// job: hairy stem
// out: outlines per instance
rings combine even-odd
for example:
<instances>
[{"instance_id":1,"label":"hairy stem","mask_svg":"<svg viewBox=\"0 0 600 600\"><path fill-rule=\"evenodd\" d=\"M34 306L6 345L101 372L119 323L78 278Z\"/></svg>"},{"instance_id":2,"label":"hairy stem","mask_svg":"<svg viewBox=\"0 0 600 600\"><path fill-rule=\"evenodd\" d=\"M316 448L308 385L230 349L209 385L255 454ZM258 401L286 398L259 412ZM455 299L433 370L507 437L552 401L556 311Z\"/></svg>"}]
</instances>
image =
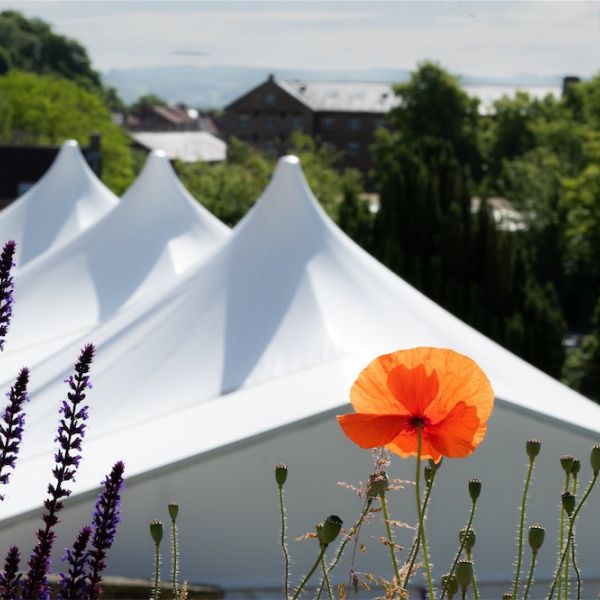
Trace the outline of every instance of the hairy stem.
<instances>
[{"instance_id":1,"label":"hairy stem","mask_svg":"<svg viewBox=\"0 0 600 600\"><path fill-rule=\"evenodd\" d=\"M568 532L568 539L572 539L573 535L574 527L577 516L583 505L589 496L598 478L599 472L594 472L593 476L581 500L577 506L570 520L570 524ZM553 581L548 598L548 600L552 600L555 591L560 573L567 553L566 550L562 552L560 562Z\"/></svg>"},{"instance_id":2,"label":"hairy stem","mask_svg":"<svg viewBox=\"0 0 600 600\"><path fill-rule=\"evenodd\" d=\"M530 589L533 581L533 577L537 556L537 551L533 549L530 567L524 594L524 600L527 600L529 595Z\"/></svg>"},{"instance_id":3,"label":"hairy stem","mask_svg":"<svg viewBox=\"0 0 600 600\"><path fill-rule=\"evenodd\" d=\"M175 517L171 519L172 527L171 533L172 545L172 588L175 599L179 598L178 584L177 580L178 576L178 564L179 560L177 526Z\"/></svg>"},{"instance_id":4,"label":"hairy stem","mask_svg":"<svg viewBox=\"0 0 600 600\"><path fill-rule=\"evenodd\" d=\"M320 564L326 551L327 545L323 544L320 551L316 561L302 581L300 585L293 596L292 600L296 600L299 596L301 592L310 578L314 573L317 568Z\"/></svg>"},{"instance_id":5,"label":"hairy stem","mask_svg":"<svg viewBox=\"0 0 600 600\"><path fill-rule=\"evenodd\" d=\"M404 589L408 584L419 552L421 539L419 530L416 536L409 552L407 562L410 564L403 584ZM423 515L425 515L427 510L428 505L437 470L433 470L431 480L426 492L423 504Z\"/></svg>"},{"instance_id":6,"label":"hairy stem","mask_svg":"<svg viewBox=\"0 0 600 600\"><path fill-rule=\"evenodd\" d=\"M323 575L323 582L325 585L327 590L328 600L333 600L332 590L331 588L331 584L325 563L324 557L321 558L321 563ZM320 590L319 593L320 596Z\"/></svg>"},{"instance_id":7,"label":"hairy stem","mask_svg":"<svg viewBox=\"0 0 600 600\"><path fill-rule=\"evenodd\" d=\"M394 539L393 538L393 534L390 523L389 518L387 503L385 492L381 492L380 496L383 512L384 520L386 528L386 531L390 549L390 554L397 584L401 583L400 582L400 578L399 569L396 556Z\"/></svg>"},{"instance_id":8,"label":"hairy stem","mask_svg":"<svg viewBox=\"0 0 600 600\"><path fill-rule=\"evenodd\" d=\"M532 455L529 460L529 465L521 502L520 517L518 536L518 541L517 560L513 584L513 599L517 600L520 584L520 580L522 560L523 550L523 538L525 521L525 517L527 497L529 487L533 471L535 458Z\"/></svg>"},{"instance_id":9,"label":"hairy stem","mask_svg":"<svg viewBox=\"0 0 600 600\"><path fill-rule=\"evenodd\" d=\"M157 600L160 596L160 585L159 587L160 579L160 544L156 542L155 547L155 561L154 578L152 596L152 600Z\"/></svg>"},{"instance_id":10,"label":"hairy stem","mask_svg":"<svg viewBox=\"0 0 600 600\"><path fill-rule=\"evenodd\" d=\"M559 539L559 546L558 557L562 556L563 552L564 542L564 533L565 511L561 503L560 512ZM559 566L558 571L558 598L561 599L562 589L562 568L563 567ZM565 479L565 483L563 493L567 492L569 488L569 473L567 473ZM562 560L560 564L562 565Z\"/></svg>"},{"instance_id":11,"label":"hairy stem","mask_svg":"<svg viewBox=\"0 0 600 600\"><path fill-rule=\"evenodd\" d=\"M283 491L283 485L278 486L279 494L280 519L281 521L281 532L280 543L281 545L285 563L284 580L284 592L286 600L289 598L289 555L286 540L285 505Z\"/></svg>"},{"instance_id":12,"label":"hairy stem","mask_svg":"<svg viewBox=\"0 0 600 600\"><path fill-rule=\"evenodd\" d=\"M417 429L417 434L418 438L417 445L416 474L415 486L416 494L416 501L419 523L419 535L421 539L423 556L428 586L430 600L434 600L433 585L427 547L427 543L424 526L423 513L421 505L420 482L421 459L422 443L422 425L419 425Z\"/></svg>"}]
</instances>

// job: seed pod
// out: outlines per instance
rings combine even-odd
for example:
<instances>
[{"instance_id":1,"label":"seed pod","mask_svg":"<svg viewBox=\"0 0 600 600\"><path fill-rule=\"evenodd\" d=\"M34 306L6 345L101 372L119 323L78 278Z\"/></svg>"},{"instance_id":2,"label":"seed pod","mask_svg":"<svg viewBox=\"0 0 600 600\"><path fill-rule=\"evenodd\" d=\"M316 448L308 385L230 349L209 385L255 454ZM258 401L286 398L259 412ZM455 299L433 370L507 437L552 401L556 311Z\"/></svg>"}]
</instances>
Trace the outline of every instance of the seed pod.
<instances>
[{"instance_id":1,"label":"seed pod","mask_svg":"<svg viewBox=\"0 0 600 600\"><path fill-rule=\"evenodd\" d=\"M458 582L462 590L464 591L468 588L472 581L473 577L473 563L470 561L459 561L456 565L455 571Z\"/></svg>"},{"instance_id":2,"label":"seed pod","mask_svg":"<svg viewBox=\"0 0 600 600\"><path fill-rule=\"evenodd\" d=\"M464 528L459 531L459 541L462 545L464 540L464 546L469 553L475 545L476 541L476 535L473 529L468 529Z\"/></svg>"},{"instance_id":3,"label":"seed pod","mask_svg":"<svg viewBox=\"0 0 600 600\"><path fill-rule=\"evenodd\" d=\"M279 487L283 486L287 479L288 469L287 465L283 464L278 464L275 468L275 476L276 482Z\"/></svg>"},{"instance_id":4,"label":"seed pod","mask_svg":"<svg viewBox=\"0 0 600 600\"><path fill-rule=\"evenodd\" d=\"M545 531L544 527L538 524L533 524L535 525L530 526L528 536L529 544L533 552L537 552L541 548L543 544L545 535Z\"/></svg>"},{"instance_id":5,"label":"seed pod","mask_svg":"<svg viewBox=\"0 0 600 600\"><path fill-rule=\"evenodd\" d=\"M474 503L476 501L480 494L482 484L480 480L476 479L471 479L468 484L469 495Z\"/></svg>"},{"instance_id":6,"label":"seed pod","mask_svg":"<svg viewBox=\"0 0 600 600\"><path fill-rule=\"evenodd\" d=\"M371 498L378 497L389 489L389 480L386 471L381 471L370 475L367 490L367 495Z\"/></svg>"},{"instance_id":7,"label":"seed pod","mask_svg":"<svg viewBox=\"0 0 600 600\"><path fill-rule=\"evenodd\" d=\"M323 525L323 531L322 533L323 543L327 545L331 544L337 537L340 533L343 522L339 517L335 515L330 515L325 521Z\"/></svg>"},{"instance_id":8,"label":"seed pod","mask_svg":"<svg viewBox=\"0 0 600 600\"><path fill-rule=\"evenodd\" d=\"M565 455L560 457L560 463L562 468L566 474L570 474L575 460L575 457L574 457L570 455Z\"/></svg>"},{"instance_id":9,"label":"seed pod","mask_svg":"<svg viewBox=\"0 0 600 600\"><path fill-rule=\"evenodd\" d=\"M177 518L179 509L179 504L175 502L169 502L168 507L168 511L171 519L174 520Z\"/></svg>"},{"instance_id":10,"label":"seed pod","mask_svg":"<svg viewBox=\"0 0 600 600\"><path fill-rule=\"evenodd\" d=\"M575 496L570 492L566 492L561 495L562 501L562 506L566 513L570 516L572 515L575 508Z\"/></svg>"},{"instance_id":11,"label":"seed pod","mask_svg":"<svg viewBox=\"0 0 600 600\"><path fill-rule=\"evenodd\" d=\"M594 474L598 474L600 471L600 445L596 445L592 447L590 458L591 465L593 470Z\"/></svg>"},{"instance_id":12,"label":"seed pod","mask_svg":"<svg viewBox=\"0 0 600 600\"><path fill-rule=\"evenodd\" d=\"M526 442L526 451L528 456L532 459L536 457L539 454L541 446L541 442L535 439L531 439Z\"/></svg>"},{"instance_id":13,"label":"seed pod","mask_svg":"<svg viewBox=\"0 0 600 600\"><path fill-rule=\"evenodd\" d=\"M451 596L457 593L459 588L458 582L455 576L447 574L441 577L441 582L442 590L445 590L449 596Z\"/></svg>"},{"instance_id":14,"label":"seed pod","mask_svg":"<svg viewBox=\"0 0 600 600\"><path fill-rule=\"evenodd\" d=\"M163 523L158 520L154 520L149 523L150 531L151 535L154 542L158 545L161 541L163 537Z\"/></svg>"}]
</instances>

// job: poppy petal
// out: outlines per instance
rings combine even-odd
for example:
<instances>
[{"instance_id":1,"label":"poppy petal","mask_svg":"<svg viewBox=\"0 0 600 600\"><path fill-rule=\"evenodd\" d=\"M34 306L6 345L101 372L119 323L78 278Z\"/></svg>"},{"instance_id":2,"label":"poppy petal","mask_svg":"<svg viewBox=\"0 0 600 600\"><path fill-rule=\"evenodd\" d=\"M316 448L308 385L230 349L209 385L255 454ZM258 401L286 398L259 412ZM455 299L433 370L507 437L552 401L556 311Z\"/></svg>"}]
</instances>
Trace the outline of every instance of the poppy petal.
<instances>
[{"instance_id":1,"label":"poppy petal","mask_svg":"<svg viewBox=\"0 0 600 600\"><path fill-rule=\"evenodd\" d=\"M427 437L432 447L442 454L451 458L461 458L471 454L482 437L478 435L482 424L475 406L469 406L464 402L458 402L446 417L438 423L427 427Z\"/></svg>"},{"instance_id":2,"label":"poppy petal","mask_svg":"<svg viewBox=\"0 0 600 600\"><path fill-rule=\"evenodd\" d=\"M396 437L401 430L407 426L407 418L402 416L390 415L368 414L351 414L337 416L337 420L345 434L355 443L363 448L371 448L384 446Z\"/></svg>"},{"instance_id":3,"label":"poppy petal","mask_svg":"<svg viewBox=\"0 0 600 600\"><path fill-rule=\"evenodd\" d=\"M417 455L417 445L418 443L417 432L414 430L410 432L403 432L396 436L393 441L386 445L389 450L405 458ZM431 445L426 435L424 435L422 442L421 457L425 459L430 458L438 463L442 455L438 450Z\"/></svg>"},{"instance_id":4,"label":"poppy petal","mask_svg":"<svg viewBox=\"0 0 600 600\"><path fill-rule=\"evenodd\" d=\"M423 416L426 409L436 397L439 388L437 375L434 369L428 376L423 363L413 368L408 368L403 365L396 365L389 373L387 379L387 384L396 399L405 406L409 413L413 416Z\"/></svg>"}]
</instances>

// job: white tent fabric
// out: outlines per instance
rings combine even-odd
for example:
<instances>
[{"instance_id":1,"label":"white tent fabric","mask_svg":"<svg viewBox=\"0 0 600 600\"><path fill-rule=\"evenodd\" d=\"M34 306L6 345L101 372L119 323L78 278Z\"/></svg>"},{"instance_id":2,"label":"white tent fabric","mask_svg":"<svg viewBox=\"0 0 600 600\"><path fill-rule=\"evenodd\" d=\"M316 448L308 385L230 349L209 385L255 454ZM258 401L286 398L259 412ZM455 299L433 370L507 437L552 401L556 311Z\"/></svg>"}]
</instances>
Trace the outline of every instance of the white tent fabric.
<instances>
[{"instance_id":1,"label":"white tent fabric","mask_svg":"<svg viewBox=\"0 0 600 600\"><path fill-rule=\"evenodd\" d=\"M16 261L20 268L38 256L57 248L69 240L75 238L101 218L117 205L118 201L116 196L104 186L87 165L76 141L70 140L64 143L52 165L40 181L0 214L0 240L16 239L17 243Z\"/></svg>"},{"instance_id":2,"label":"white tent fabric","mask_svg":"<svg viewBox=\"0 0 600 600\"><path fill-rule=\"evenodd\" d=\"M272 464L288 459L294 470L310 478L309 491L294 518L307 530L327 512L351 506L335 488L335 480L365 478L368 458L341 436L332 415L347 410L347 391L360 369L376 355L403 347L424 346L451 347L475 359L490 377L498 402L487 440L473 458L450 466L461 477L490 474L501 487L492 494L488 525L480 525L495 542L483 547L478 566L482 581L511 576L497 561L496 551L511 552L515 538L511 528L523 476L512 468L524 462L522 448L526 437L540 436L553 458L567 451L581 453L600 437L600 407L535 369L446 312L375 261L332 224L311 194L296 157L284 157L260 200L224 244L173 287L147 294L134 305L126 306L37 367L22 458L3 506L2 539L26 546L37 514L34 510L45 491L44 473L49 473L58 400L65 395L62 380L85 340L98 344L98 356L93 369L94 389L90 391L91 419L82 464L75 489L80 495L62 517L69 536L81 525L89 496L114 460L124 459L129 479L124 505L127 515L115 552L118 558L112 571L141 576L149 570L149 553L138 549L146 540L146 523L175 495L192 514L185 523L187 570L206 566L205 577L229 586L278 586L281 571L276 539L277 517L274 504L262 505L271 495ZM442 512L453 517L435 523L442 550L450 555L467 506L464 489L454 484L444 494ZM548 494L540 517L552 528L557 500ZM560 475L549 460L544 467L544 482L560 489ZM582 526L580 546L588 551L595 537ZM224 533L232 513L243 535ZM313 553L309 547L298 551L300 564L308 563ZM598 578L600 573L592 558L584 566ZM545 573L552 570L552 552L542 565ZM400 466L404 478L411 477L404 461Z\"/></svg>"},{"instance_id":3,"label":"white tent fabric","mask_svg":"<svg viewBox=\"0 0 600 600\"><path fill-rule=\"evenodd\" d=\"M14 371L26 362L36 362L90 331L123 307L133 304L153 290L170 288L185 271L200 261L230 234L229 229L195 201L178 180L163 151L155 151L150 154L142 171L117 207L85 232L53 252L46 253L19 273L11 338L3 362Z\"/></svg>"}]
</instances>

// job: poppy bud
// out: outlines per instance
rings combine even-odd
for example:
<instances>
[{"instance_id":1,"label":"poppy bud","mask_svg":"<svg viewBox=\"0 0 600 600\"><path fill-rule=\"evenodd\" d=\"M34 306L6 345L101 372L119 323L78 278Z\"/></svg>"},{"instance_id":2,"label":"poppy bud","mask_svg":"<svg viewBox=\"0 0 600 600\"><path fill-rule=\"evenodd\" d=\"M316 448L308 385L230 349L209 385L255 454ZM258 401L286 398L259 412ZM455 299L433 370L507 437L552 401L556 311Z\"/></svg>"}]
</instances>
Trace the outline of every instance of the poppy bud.
<instances>
[{"instance_id":1,"label":"poppy bud","mask_svg":"<svg viewBox=\"0 0 600 600\"><path fill-rule=\"evenodd\" d=\"M468 529L464 528L459 531L459 541L462 546L464 538L464 546L469 553L475 545L476 541L476 537L475 533L473 529Z\"/></svg>"},{"instance_id":2,"label":"poppy bud","mask_svg":"<svg viewBox=\"0 0 600 600\"><path fill-rule=\"evenodd\" d=\"M473 563L470 561L459 561L456 565L455 571L458 582L462 590L464 591L468 588L472 581L473 577Z\"/></svg>"},{"instance_id":3,"label":"poppy bud","mask_svg":"<svg viewBox=\"0 0 600 600\"><path fill-rule=\"evenodd\" d=\"M173 521L177 519L179 508L179 504L175 502L169 502L168 506L168 510L170 517Z\"/></svg>"},{"instance_id":4,"label":"poppy bud","mask_svg":"<svg viewBox=\"0 0 600 600\"><path fill-rule=\"evenodd\" d=\"M513 600L513 595L511 592L507 592L502 595L502 600Z\"/></svg>"},{"instance_id":5,"label":"poppy bud","mask_svg":"<svg viewBox=\"0 0 600 600\"><path fill-rule=\"evenodd\" d=\"M369 481L367 489L367 494L369 498L378 497L389 489L389 482L387 473L384 471L374 473L369 476Z\"/></svg>"},{"instance_id":6,"label":"poppy bud","mask_svg":"<svg viewBox=\"0 0 600 600\"><path fill-rule=\"evenodd\" d=\"M539 454L541 446L541 442L535 439L531 439L526 442L526 452L530 459L535 458Z\"/></svg>"},{"instance_id":7,"label":"poppy bud","mask_svg":"<svg viewBox=\"0 0 600 600\"><path fill-rule=\"evenodd\" d=\"M275 468L275 476L276 482L279 487L283 486L287 479L288 469L287 465L283 464L278 464Z\"/></svg>"},{"instance_id":8,"label":"poppy bud","mask_svg":"<svg viewBox=\"0 0 600 600\"><path fill-rule=\"evenodd\" d=\"M569 455L565 455L560 457L560 462L561 466L566 474L570 474L574 463L575 458L573 456Z\"/></svg>"},{"instance_id":9,"label":"poppy bud","mask_svg":"<svg viewBox=\"0 0 600 600\"><path fill-rule=\"evenodd\" d=\"M434 470L428 465L427 464L424 468L424 476L425 482L427 486L430 486L433 478Z\"/></svg>"},{"instance_id":10,"label":"poppy bud","mask_svg":"<svg viewBox=\"0 0 600 600\"><path fill-rule=\"evenodd\" d=\"M571 472L571 474L575 477L578 475L581 469L581 463L579 459L575 458L573 464Z\"/></svg>"},{"instance_id":11,"label":"poppy bud","mask_svg":"<svg viewBox=\"0 0 600 600\"><path fill-rule=\"evenodd\" d=\"M480 495L481 487L481 481L477 479L471 479L468 484L469 495L474 503Z\"/></svg>"},{"instance_id":12,"label":"poppy bud","mask_svg":"<svg viewBox=\"0 0 600 600\"><path fill-rule=\"evenodd\" d=\"M457 593L459 588L457 578L453 575L446 574L441 578L441 582L442 590L445 590L450 597Z\"/></svg>"},{"instance_id":13,"label":"poppy bud","mask_svg":"<svg viewBox=\"0 0 600 600\"><path fill-rule=\"evenodd\" d=\"M163 535L163 523L158 520L152 520L149 525L152 538L156 545L159 545L162 539Z\"/></svg>"},{"instance_id":14,"label":"poppy bud","mask_svg":"<svg viewBox=\"0 0 600 600\"><path fill-rule=\"evenodd\" d=\"M538 524L530 526L528 536L529 544L533 552L537 552L543 544L545 535L545 528Z\"/></svg>"},{"instance_id":15,"label":"poppy bud","mask_svg":"<svg viewBox=\"0 0 600 600\"><path fill-rule=\"evenodd\" d=\"M592 469L595 475L600 472L600 445L596 445L592 447L590 458Z\"/></svg>"},{"instance_id":16,"label":"poppy bud","mask_svg":"<svg viewBox=\"0 0 600 600\"><path fill-rule=\"evenodd\" d=\"M339 517L335 515L330 515L325 521L323 525L322 536L322 540L323 544L328 545L334 541L340 533L343 522Z\"/></svg>"},{"instance_id":17,"label":"poppy bud","mask_svg":"<svg viewBox=\"0 0 600 600\"><path fill-rule=\"evenodd\" d=\"M570 492L566 492L561 495L562 501L562 506L566 513L571 516L575 508L575 496Z\"/></svg>"}]
</instances>

